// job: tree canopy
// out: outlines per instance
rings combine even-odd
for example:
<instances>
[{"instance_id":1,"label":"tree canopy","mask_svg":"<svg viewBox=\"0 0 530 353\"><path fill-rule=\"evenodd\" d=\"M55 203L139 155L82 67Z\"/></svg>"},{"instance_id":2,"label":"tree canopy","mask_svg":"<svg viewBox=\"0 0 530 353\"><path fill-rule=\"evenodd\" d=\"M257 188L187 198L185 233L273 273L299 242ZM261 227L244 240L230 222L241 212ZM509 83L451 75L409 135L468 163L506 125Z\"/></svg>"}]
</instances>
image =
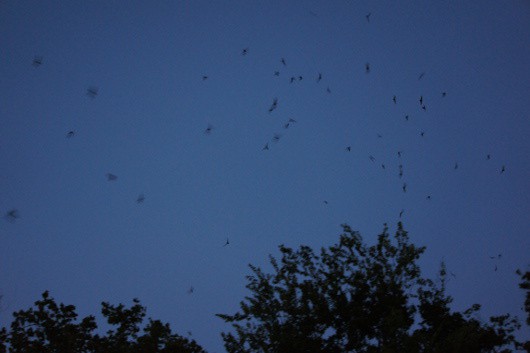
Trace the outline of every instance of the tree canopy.
<instances>
[{"instance_id":1,"label":"tree canopy","mask_svg":"<svg viewBox=\"0 0 530 353\"><path fill-rule=\"evenodd\" d=\"M398 223L396 233L391 237L386 224L375 245L367 246L359 233L344 225L338 244L320 250L318 255L309 246L301 246L296 250L280 244L281 258L269 257L273 273L267 273L258 267L250 265L252 274L247 276L250 293L240 304L240 312L216 315L231 325L233 331L221 333L228 353L320 353L391 353L395 352L418 353L505 353L523 349L530 353L530 342L519 343L513 334L521 327L518 320L508 315L491 317L485 322L476 317L481 305L475 304L462 312L451 310L452 297L446 294L447 271L443 261L436 280L422 276L418 261L426 249L412 244L402 224ZM149 318L145 324L146 309L136 298L130 307L103 302L101 313L111 328L104 334L98 332L95 316L79 319L74 305L57 304L46 290L32 308L15 312L10 328L0 329L0 353L207 353L195 341L171 332L169 324ZM527 312L526 323L530 326L530 272L516 271L521 279L519 286L527 294L523 309Z\"/></svg>"},{"instance_id":2,"label":"tree canopy","mask_svg":"<svg viewBox=\"0 0 530 353\"><path fill-rule=\"evenodd\" d=\"M250 293L240 304L240 311L232 315L217 314L225 321L233 326L233 332L221 333L228 353L272 352L310 352L314 353L375 352L441 352L510 352L520 347L513 334L520 327L518 320L508 315L491 317L487 323L473 317L480 307L477 303L463 312L454 312L450 310L451 297L446 294L447 270L442 262L437 282L423 277L417 262L425 248L413 245L400 222L394 236L390 236L386 224L375 245L367 246L358 232L345 225L338 244L321 249L319 256L309 246L300 246L298 250L280 245L281 260L269 256L274 273L266 273L258 267L250 265L253 274L247 276Z\"/></svg>"},{"instance_id":3,"label":"tree canopy","mask_svg":"<svg viewBox=\"0 0 530 353\"><path fill-rule=\"evenodd\" d=\"M193 340L172 333L169 324L165 324L158 320L149 319L142 330L142 324L147 311L137 299L133 299L133 304L129 309L122 304L115 306L106 302L102 302L102 314L112 328L103 335L95 333L97 326L94 316L89 316L77 321L78 316L74 305L57 304L47 291L42 294L41 299L35 302L35 306L27 310L21 310L13 314L14 318L9 331L4 327L0 332L0 353L126 353L206 353L203 349Z\"/></svg>"}]
</instances>

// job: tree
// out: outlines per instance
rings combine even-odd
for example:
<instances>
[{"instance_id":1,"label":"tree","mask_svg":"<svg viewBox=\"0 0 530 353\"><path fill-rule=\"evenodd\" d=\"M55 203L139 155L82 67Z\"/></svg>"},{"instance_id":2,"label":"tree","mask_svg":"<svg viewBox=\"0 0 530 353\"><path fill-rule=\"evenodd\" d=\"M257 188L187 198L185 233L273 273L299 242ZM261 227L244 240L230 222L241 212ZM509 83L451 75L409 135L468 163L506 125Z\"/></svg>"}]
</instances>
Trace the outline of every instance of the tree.
<instances>
[{"instance_id":1,"label":"tree","mask_svg":"<svg viewBox=\"0 0 530 353\"><path fill-rule=\"evenodd\" d=\"M476 304L462 313L450 311L451 297L445 294L446 270L442 262L438 282L422 277L417 261L426 248L413 245L402 225L398 223L396 234L391 238L386 225L376 244L371 246L364 244L360 234L344 224L339 243L328 248L322 248L319 255L305 245L296 250L280 245L281 261L270 256L273 273L266 273L256 266L250 265L253 274L248 276L247 288L252 292L240 304L240 311L233 315L221 314L216 315L232 325L235 332L221 333L228 353L273 352L324 352L328 353L351 352L419 352L508 352L520 346L512 334L519 328L518 321L508 315L491 318L486 324L472 317L481 307Z\"/></svg>"},{"instance_id":2,"label":"tree","mask_svg":"<svg viewBox=\"0 0 530 353\"><path fill-rule=\"evenodd\" d=\"M523 274L519 269L515 272L521 277L521 281L519 285L519 288L525 290L525 293L524 310L526 313L526 322L530 327L530 271L527 271ZM530 353L530 341L527 341L524 345L524 349L529 353Z\"/></svg>"},{"instance_id":3,"label":"tree","mask_svg":"<svg viewBox=\"0 0 530 353\"><path fill-rule=\"evenodd\" d=\"M27 310L21 310L14 313L14 320L11 324L9 332L5 327L0 330L0 353L137 353L206 353L195 341L172 333L169 324L164 324L160 321L149 319L142 332L141 326L146 312L145 307L141 306L139 300L134 299L131 307L127 308L122 304L115 306L105 302L102 303L102 315L113 328L102 336L93 332L98 328L94 316L88 316L77 322L77 314L73 305L56 304L47 291L42 294L42 299L35 302L35 307Z\"/></svg>"}]
</instances>

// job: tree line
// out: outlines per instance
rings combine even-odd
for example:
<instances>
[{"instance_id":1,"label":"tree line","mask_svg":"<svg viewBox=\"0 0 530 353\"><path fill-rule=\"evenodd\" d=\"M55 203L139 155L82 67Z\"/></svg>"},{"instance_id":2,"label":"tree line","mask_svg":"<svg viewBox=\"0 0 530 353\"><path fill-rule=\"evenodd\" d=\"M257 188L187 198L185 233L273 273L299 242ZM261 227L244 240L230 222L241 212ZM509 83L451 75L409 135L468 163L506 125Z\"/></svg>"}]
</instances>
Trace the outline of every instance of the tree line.
<instances>
[{"instance_id":1,"label":"tree line","mask_svg":"<svg viewBox=\"0 0 530 353\"><path fill-rule=\"evenodd\" d=\"M514 335L521 327L521 320L508 314L491 317L485 323L475 317L481 306L476 304L461 312L451 310L452 297L446 293L447 272L444 262L440 267L438 278L434 280L422 276L418 261L426 249L412 244L400 221L392 237L386 225L374 245L367 245L359 233L344 225L338 243L316 252L306 245L295 249L279 245L280 258L268 257L273 269L271 274L250 264L251 273L246 286L250 293L240 304L240 310L234 314L216 314L220 318L232 326L230 331L221 333L226 351L230 353L320 353L389 353L393 352L422 353L472 353L530 351L530 341L520 343ZM101 313L111 328L105 334L95 332L98 328L94 315L79 319L74 305L57 304L46 290L30 309L14 312L11 326L0 329L0 353L207 353L196 341L172 332L169 324L150 318L146 320L146 308L135 298L130 307L102 302ZM525 324L530 326L530 271L523 272L516 270L521 280L519 287L525 291Z\"/></svg>"}]
</instances>

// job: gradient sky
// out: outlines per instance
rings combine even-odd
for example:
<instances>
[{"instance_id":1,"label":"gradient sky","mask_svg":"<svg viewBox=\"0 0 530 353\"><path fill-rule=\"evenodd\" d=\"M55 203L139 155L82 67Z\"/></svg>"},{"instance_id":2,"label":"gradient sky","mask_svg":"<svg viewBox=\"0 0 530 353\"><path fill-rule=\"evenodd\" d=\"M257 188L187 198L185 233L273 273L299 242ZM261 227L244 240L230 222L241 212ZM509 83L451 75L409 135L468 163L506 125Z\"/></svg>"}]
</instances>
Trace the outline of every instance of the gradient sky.
<instances>
[{"instance_id":1,"label":"gradient sky","mask_svg":"<svg viewBox=\"0 0 530 353\"><path fill-rule=\"evenodd\" d=\"M434 277L443 259L456 277L449 276L448 292L455 297L454 308L461 311L476 302L483 305L480 318L507 313L522 315L523 292L517 288L516 268L528 270L530 247L530 2L523 0L499 1L156 1L7 1L0 3L0 210L3 215L16 208L21 216L13 222L6 217L0 221L0 326L10 323L12 311L29 307L46 289L60 302L76 305L81 316L99 312L101 301L130 304L135 296L148 308L148 316L166 321L180 334L188 333L210 352L223 352L220 332L231 328L213 314L235 312L244 296L249 263L268 268L267 254L278 255L277 245L323 247L337 243L342 223L347 223L372 244L387 222L393 232L403 208L403 223L415 244L428 246L421 263L425 275ZM87 96L88 87L98 87L96 98ZM35 57L43 57L40 67L31 65ZM274 98L278 99L277 109L268 113ZM117 175L117 181L107 181L106 173ZM146 196L142 205L135 202L140 193ZM403 164L403 178L398 177L398 165ZM290 119L296 119L286 130L283 125ZM423 95L426 112L418 103ZM291 76L304 78L290 83ZM520 333L529 337L527 326Z\"/></svg>"}]
</instances>

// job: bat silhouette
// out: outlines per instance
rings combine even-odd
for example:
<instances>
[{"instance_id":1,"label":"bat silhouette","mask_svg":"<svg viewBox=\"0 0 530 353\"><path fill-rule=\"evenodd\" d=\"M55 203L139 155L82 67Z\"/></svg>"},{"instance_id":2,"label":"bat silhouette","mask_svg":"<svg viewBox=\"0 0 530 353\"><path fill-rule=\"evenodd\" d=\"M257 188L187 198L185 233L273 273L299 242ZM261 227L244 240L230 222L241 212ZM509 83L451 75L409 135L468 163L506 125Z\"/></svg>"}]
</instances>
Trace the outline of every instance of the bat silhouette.
<instances>
[{"instance_id":1,"label":"bat silhouette","mask_svg":"<svg viewBox=\"0 0 530 353\"><path fill-rule=\"evenodd\" d=\"M87 95L91 98L95 98L98 94L98 88L93 86L92 86L87 89Z\"/></svg>"},{"instance_id":2,"label":"bat silhouette","mask_svg":"<svg viewBox=\"0 0 530 353\"><path fill-rule=\"evenodd\" d=\"M10 222L13 222L20 217L19 212L17 209L12 209L8 211L5 216Z\"/></svg>"},{"instance_id":3,"label":"bat silhouette","mask_svg":"<svg viewBox=\"0 0 530 353\"><path fill-rule=\"evenodd\" d=\"M40 56L35 56L33 60L32 65L35 67L40 67L38 66L42 65L43 58Z\"/></svg>"},{"instance_id":4,"label":"bat silhouette","mask_svg":"<svg viewBox=\"0 0 530 353\"><path fill-rule=\"evenodd\" d=\"M270 113L277 108L278 100L277 98L274 98L270 108L269 108L268 112Z\"/></svg>"}]
</instances>

